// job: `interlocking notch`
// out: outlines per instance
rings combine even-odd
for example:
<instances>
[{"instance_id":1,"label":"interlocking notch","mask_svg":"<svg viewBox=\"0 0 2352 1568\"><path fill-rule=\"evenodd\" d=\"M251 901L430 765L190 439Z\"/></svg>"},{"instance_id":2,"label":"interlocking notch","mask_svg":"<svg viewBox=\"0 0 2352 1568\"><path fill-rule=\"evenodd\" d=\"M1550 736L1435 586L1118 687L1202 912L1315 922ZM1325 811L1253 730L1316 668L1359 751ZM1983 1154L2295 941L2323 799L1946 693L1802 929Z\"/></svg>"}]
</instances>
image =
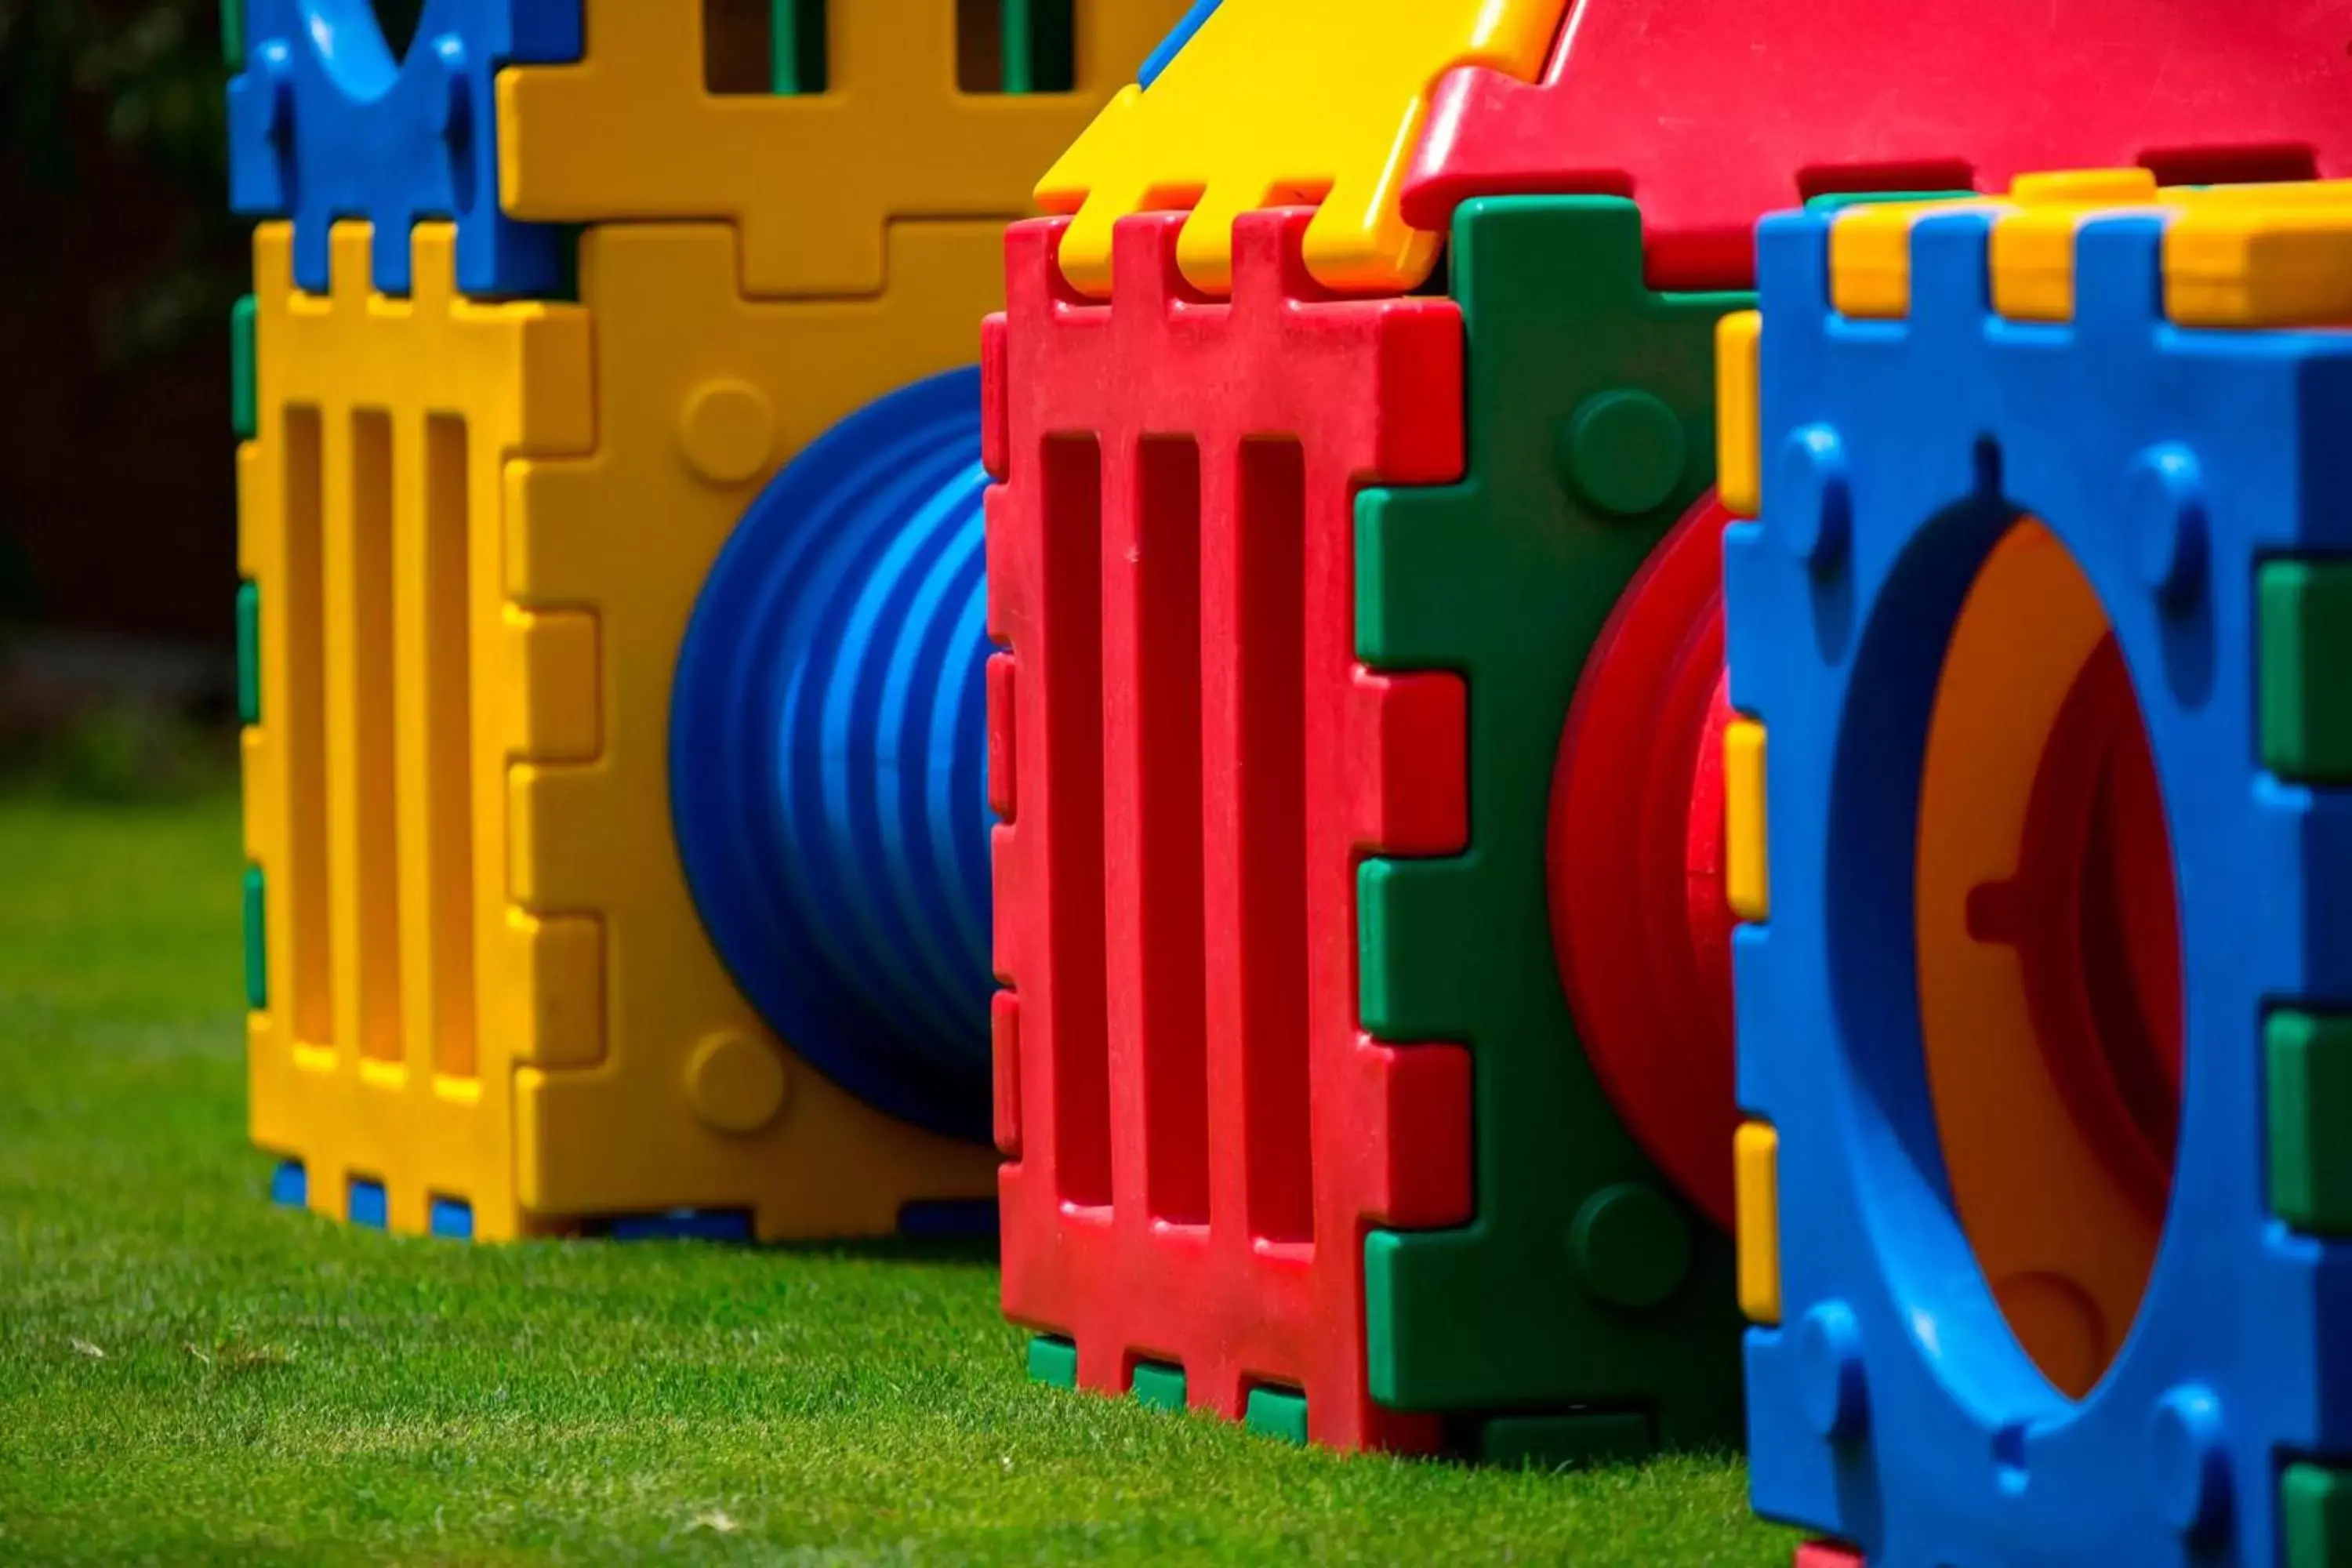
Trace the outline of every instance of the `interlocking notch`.
<instances>
[{"instance_id":1,"label":"interlocking notch","mask_svg":"<svg viewBox=\"0 0 2352 1568\"><path fill-rule=\"evenodd\" d=\"M1088 302L1062 279L1063 220L1018 225L1007 241L1010 305L984 337L985 458L1004 482L989 495L991 633L1009 647L992 669L999 971L1012 987L996 1003L1005 1310L1016 1321L1075 1341L1079 1382L1124 1393L1140 1362L1181 1366L1191 1402L1241 1420L1254 1389L1304 1393L1312 1436L1333 1446L1433 1447L1436 1423L1377 1408L1367 1391L1360 1249L1367 1227L1459 1224L1470 1211L1469 1062L1458 1047L1376 1044L1360 1027L1355 979L1356 875L1366 854L1452 854L1465 842L1463 687L1452 674L1375 675L1353 657L1353 499L1363 483L1444 483L1461 472L1462 340L1459 312L1444 300L1339 300L1310 281L1300 252L1308 213L1278 210L1240 219L1230 303L1191 292L1175 261L1181 215L1139 216L1118 226L1111 303Z\"/></svg>"},{"instance_id":2,"label":"interlocking notch","mask_svg":"<svg viewBox=\"0 0 2352 1568\"><path fill-rule=\"evenodd\" d=\"M1870 1562L2126 1560L2147 1563L2329 1562L2329 1468L2352 1448L2352 1394L2330 1329L2352 1310L2352 1256L2339 1237L2304 1230L2275 1183L2281 1133L2276 1037L2352 991L2342 868L2352 860L2352 805L2332 781L2284 777L2261 748L2266 572L2284 562L2342 558L2352 493L2337 454L2352 391L2352 353L2296 269L2269 271L2278 255L2352 244L2342 191L2301 188L2148 204L2066 216L2065 320L2003 321L2011 289L2000 237L2035 223L1979 203L1908 221L1902 312L1858 321L1833 307L1845 281L1825 217L1775 217L1760 232L1762 516L1728 531L1725 558L1734 702L1769 726L1770 917L1738 938L1741 1101L1777 1131L1781 1324L1750 1331L1751 1472L1758 1510L1855 1540ZM1959 1226L1922 1058L1916 879L1882 869L1916 865L1927 737L1953 625L1985 562L2027 515L2047 527L2095 592L2141 707L2171 839L2189 1056L2167 1227L2136 1320L2089 1400L2061 1397L2021 1352ZM2204 311L2324 330L2182 330ZM2184 244L2210 225L2227 245Z\"/></svg>"},{"instance_id":3,"label":"interlocking notch","mask_svg":"<svg viewBox=\"0 0 2352 1568\"><path fill-rule=\"evenodd\" d=\"M1761 215L1830 190L1997 189L2034 167L2147 164L2169 183L2352 174L2352 69L2340 14L2289 0L2219 6L2207 0L2106 0L1992 14L1972 0L1933 0L1890 8L1874 0L1683 0L1674 5L1584 0L1536 85L1488 69L1456 70L1437 86L1402 207L1416 227L1440 229L1454 206L1478 195L1579 191L1630 195L1640 202L1652 236L1651 279L1664 287L1738 287L1752 275L1752 227Z\"/></svg>"},{"instance_id":4,"label":"interlocking notch","mask_svg":"<svg viewBox=\"0 0 2352 1568\"><path fill-rule=\"evenodd\" d=\"M1457 216L1449 267L1468 331L1471 470L1458 486L1369 490L1360 502L1357 648L1377 668L1461 670L1468 689L1469 840L1450 857L1374 860L1363 869L1360 912L1362 1018L1375 1037L1465 1041L1476 1079L1477 1215L1456 1229L1373 1234L1364 1258L1374 1396L1404 1410L1545 1411L1563 1441L1631 1427L1641 1445L1736 1443L1740 1409L1732 1248L1702 1212L1731 1181L1729 1068L1676 1060L1682 1126L1717 1149L1721 1167L1684 1193L1628 1130L1597 1067L1663 1048L1623 1020L1571 1006L1554 945L1546 864L1560 851L1546 811L1572 704L1629 589L1712 478L1714 326L1747 296L1654 294L1643 283L1643 215L1612 197L1543 197L1475 202ZM1691 809L1692 770L1660 770L1657 810L1681 824ZM1625 746L1628 773L1649 761L1625 734L1587 725L1583 739ZM1713 688L1704 616L1692 616L1693 669ZM1580 946L1618 937L1568 928L1560 941ZM1699 540L1698 576L1710 576L1711 541ZM1672 722L1680 710L1661 700L1653 722Z\"/></svg>"},{"instance_id":5,"label":"interlocking notch","mask_svg":"<svg viewBox=\"0 0 2352 1568\"><path fill-rule=\"evenodd\" d=\"M233 64L242 68L228 89L231 205L237 213L290 218L294 235L293 279L308 292L329 289L330 229L340 220L361 218L374 224L373 281L386 294L409 292L411 225L436 217L455 223L457 287L467 295L544 295L561 282L563 263L557 233L517 223L499 210L493 83L508 62L577 59L582 45L580 0L428 0L418 21L415 45L395 60L379 30L371 0L226 0ZM646 5L643 11L676 17L671 7Z\"/></svg>"},{"instance_id":6,"label":"interlocking notch","mask_svg":"<svg viewBox=\"0 0 2352 1568\"><path fill-rule=\"evenodd\" d=\"M831 0L831 62L824 92L785 96L715 95L706 91L699 7L631 0L584 0L590 49L577 64L507 70L498 83L500 185L509 213L534 222L698 219L731 221L742 236L741 292L761 297L874 296L886 289L887 233L893 219L1011 218L1032 211L1028 187L1184 12L1183 0L1078 0L1075 86L1069 94L967 94L957 89L957 0Z\"/></svg>"},{"instance_id":7,"label":"interlocking notch","mask_svg":"<svg viewBox=\"0 0 2352 1568\"><path fill-rule=\"evenodd\" d=\"M893 1123L810 1071L764 1029L709 951L676 858L667 786L667 705L678 643L710 561L749 500L800 446L872 398L966 357L971 325L999 295L1000 231L991 223L895 225L887 237L894 289L880 299L799 302L743 300L735 234L722 226L605 226L585 239L581 305L488 304L452 298L450 226L417 230L414 300L368 292L365 226L340 226L331 297L295 289L288 226L265 226L257 245L261 433L242 450L243 565L261 608L261 724L246 731L247 843L267 883L268 1005L251 1019L255 1138L304 1162L311 1205L340 1216L355 1183L383 1193L393 1228L425 1230L435 1199L470 1203L476 1237L492 1240L602 1215L684 1208L747 1210L760 1237L892 1231L908 1202L984 1195L993 1169L987 1151Z\"/></svg>"},{"instance_id":8,"label":"interlocking notch","mask_svg":"<svg viewBox=\"0 0 2352 1568\"><path fill-rule=\"evenodd\" d=\"M601 929L593 915L510 903L502 876L508 845L500 757L593 756L597 750L597 622L584 611L537 613L509 605L498 584L507 475L523 461L593 445L588 314L575 306L471 303L453 298L454 228L428 223L414 233L414 297L391 300L370 291L368 225L336 226L331 295L300 292L293 276L294 226L279 222L257 229L254 255L260 402L256 437L240 447L240 565L259 603L259 721L243 731L246 844L266 883L267 1004L248 1016L252 1131L257 1143L303 1161L310 1204L340 1218L354 1183L381 1183L394 1227L423 1232L434 1196L470 1200L479 1235L513 1236L531 1227L513 1193L513 1058L546 1054L600 1055Z\"/></svg>"}]
</instances>

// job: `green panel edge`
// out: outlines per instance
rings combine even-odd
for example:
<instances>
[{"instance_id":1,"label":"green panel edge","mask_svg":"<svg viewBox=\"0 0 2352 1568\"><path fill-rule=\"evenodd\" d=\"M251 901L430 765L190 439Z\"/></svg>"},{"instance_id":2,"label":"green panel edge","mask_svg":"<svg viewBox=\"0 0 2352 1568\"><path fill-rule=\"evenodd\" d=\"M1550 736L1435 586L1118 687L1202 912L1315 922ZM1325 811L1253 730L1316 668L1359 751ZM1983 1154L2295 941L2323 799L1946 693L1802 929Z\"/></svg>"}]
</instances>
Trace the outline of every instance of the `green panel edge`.
<instances>
[{"instance_id":1,"label":"green panel edge","mask_svg":"<svg viewBox=\"0 0 2352 1568\"><path fill-rule=\"evenodd\" d=\"M244 0L220 0L221 31L225 62L232 72L242 70L245 61Z\"/></svg>"},{"instance_id":2,"label":"green panel edge","mask_svg":"<svg viewBox=\"0 0 2352 1568\"><path fill-rule=\"evenodd\" d=\"M1139 1362L1130 1376L1130 1392L1139 1403L1150 1407L1180 1412L1185 1408L1187 1401L1186 1377L1182 1368L1158 1363Z\"/></svg>"},{"instance_id":3,"label":"green panel edge","mask_svg":"<svg viewBox=\"0 0 2352 1568\"><path fill-rule=\"evenodd\" d=\"M247 1004L251 1010L261 1011L268 1007L268 985L266 943L266 880L261 868L248 863L243 876L244 966Z\"/></svg>"},{"instance_id":4,"label":"green panel edge","mask_svg":"<svg viewBox=\"0 0 2352 1568\"><path fill-rule=\"evenodd\" d=\"M772 0L771 32L771 82L773 94L787 96L824 93L829 81L829 29L826 0Z\"/></svg>"},{"instance_id":5,"label":"green panel edge","mask_svg":"<svg viewBox=\"0 0 2352 1568\"><path fill-rule=\"evenodd\" d=\"M2328 1236L2352 1236L2352 1142L2342 1131L2352 1124L2352 1017L2283 1010L2273 1013L2265 1022L2268 1166L2273 1211L2296 1230Z\"/></svg>"},{"instance_id":6,"label":"green panel edge","mask_svg":"<svg viewBox=\"0 0 2352 1568\"><path fill-rule=\"evenodd\" d=\"M1075 7L1073 0L1003 0L1002 35L1003 89L1006 94L1058 93L1071 91L1075 85Z\"/></svg>"},{"instance_id":7,"label":"green panel edge","mask_svg":"<svg viewBox=\"0 0 2352 1568\"><path fill-rule=\"evenodd\" d=\"M232 420L234 433L242 439L252 439L257 433L257 310L255 297L248 293L235 303L231 314Z\"/></svg>"},{"instance_id":8,"label":"green panel edge","mask_svg":"<svg viewBox=\"0 0 2352 1568\"><path fill-rule=\"evenodd\" d=\"M1589 1200L1668 1184L1620 1122L1577 1039L1556 967L1543 865L1549 791L1559 737L1583 660L1623 589L1653 548L1714 479L1714 324L1753 301L1748 294L1657 295L1643 286L1641 217L1633 202L1599 196L1476 199L1456 214L1452 282L1468 330L1469 473L1456 487L1366 490L1358 506L1358 653L1383 670L1452 669L1468 673L1472 845L1457 858L1367 859L1359 876L1361 1018L1380 1039L1463 1042L1473 1060L1477 1215L1467 1226L1421 1232L1374 1230L1365 1239L1368 1376L1373 1398L1395 1409L1435 1411L1597 1405L1650 1412L1647 1436L1672 1447L1737 1446L1744 1432L1733 1245L1675 1195L1648 1208L1681 1216L1690 1259L1680 1287L1654 1305L1610 1305L1580 1269L1571 1237ZM1570 426L1590 400L1627 388L1660 404L1683 424L1683 468L1646 513L1603 516L1561 470Z\"/></svg>"},{"instance_id":9,"label":"green panel edge","mask_svg":"<svg viewBox=\"0 0 2352 1568\"><path fill-rule=\"evenodd\" d=\"M2281 1483L2281 1531L2284 1547L2284 1568L2336 1568L2352 1560L2352 1473L2311 1463L2294 1463L2285 1468Z\"/></svg>"},{"instance_id":10,"label":"green panel edge","mask_svg":"<svg viewBox=\"0 0 2352 1568\"><path fill-rule=\"evenodd\" d=\"M2352 659L2352 561L2276 560L2262 563L2257 577L2259 638L2259 742L2262 764L2279 776L2301 782L2352 783L2352 695L2336 677Z\"/></svg>"},{"instance_id":11,"label":"green panel edge","mask_svg":"<svg viewBox=\"0 0 2352 1568\"><path fill-rule=\"evenodd\" d=\"M261 722L260 668L259 589L257 584L247 579L239 583L235 604L237 668L237 698L239 722L249 727Z\"/></svg>"},{"instance_id":12,"label":"green panel edge","mask_svg":"<svg viewBox=\"0 0 2352 1568\"><path fill-rule=\"evenodd\" d=\"M1244 1426L1248 1430L1303 1447L1308 1441L1308 1407L1305 1394L1296 1391L1265 1387L1250 1388L1245 1403Z\"/></svg>"},{"instance_id":13,"label":"green panel edge","mask_svg":"<svg viewBox=\"0 0 2352 1568\"><path fill-rule=\"evenodd\" d=\"M1810 213L1834 213L1850 207L1940 201L1957 201L1976 198L1979 193L1965 189L1831 193L1816 195L1805 201L1804 210Z\"/></svg>"},{"instance_id":14,"label":"green panel edge","mask_svg":"<svg viewBox=\"0 0 2352 1568\"><path fill-rule=\"evenodd\" d=\"M1070 1341L1055 1336L1039 1334L1029 1338L1026 1355L1026 1373L1032 1381L1066 1389L1075 1389L1076 1385L1076 1354L1075 1346Z\"/></svg>"}]
</instances>

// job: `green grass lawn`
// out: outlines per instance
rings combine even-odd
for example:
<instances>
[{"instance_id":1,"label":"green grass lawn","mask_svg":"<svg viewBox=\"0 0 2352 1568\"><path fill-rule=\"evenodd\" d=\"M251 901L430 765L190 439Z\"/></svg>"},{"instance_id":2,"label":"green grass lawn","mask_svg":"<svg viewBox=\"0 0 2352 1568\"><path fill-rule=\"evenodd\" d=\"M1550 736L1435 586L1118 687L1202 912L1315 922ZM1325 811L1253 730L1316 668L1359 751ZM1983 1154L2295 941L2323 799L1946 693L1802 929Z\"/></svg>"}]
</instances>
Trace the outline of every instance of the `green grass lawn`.
<instances>
[{"instance_id":1,"label":"green grass lawn","mask_svg":"<svg viewBox=\"0 0 2352 1568\"><path fill-rule=\"evenodd\" d=\"M1018 1335L1000 1321L989 1255L907 1245L792 1250L578 1241L486 1248L350 1229L265 1201L268 1163L244 1138L236 809L222 798L194 806L93 807L0 800L0 1561L479 1562L548 1557L838 1562L1161 1560L1571 1563L1583 1565L1787 1564L1790 1537L1748 1520L1739 1464L1703 1458L1573 1475L1512 1473L1291 1449L1226 1425L1026 1383Z\"/></svg>"}]
</instances>

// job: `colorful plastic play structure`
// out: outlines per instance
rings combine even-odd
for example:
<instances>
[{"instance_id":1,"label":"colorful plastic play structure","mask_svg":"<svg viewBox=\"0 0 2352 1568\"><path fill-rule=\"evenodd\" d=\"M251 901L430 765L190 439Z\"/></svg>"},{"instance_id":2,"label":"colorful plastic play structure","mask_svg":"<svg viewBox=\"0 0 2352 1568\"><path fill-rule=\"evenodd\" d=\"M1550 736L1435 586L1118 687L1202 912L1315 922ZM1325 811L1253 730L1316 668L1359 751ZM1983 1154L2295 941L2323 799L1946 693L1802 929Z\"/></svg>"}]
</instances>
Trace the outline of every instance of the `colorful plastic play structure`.
<instances>
[{"instance_id":1,"label":"colorful plastic play structure","mask_svg":"<svg viewBox=\"0 0 2352 1568\"><path fill-rule=\"evenodd\" d=\"M1204 1409L1297 1441L1551 1463L1745 1443L1758 1510L1820 1532L1807 1563L2352 1565L2352 70L2342 20L2295 0L2079 0L2066 6L1788 0L759 0L768 80L716 91L728 48L699 0L435 0L397 58L362 0L233 3L235 201L262 223L240 383L253 1125L287 1199L348 1220L489 1239L551 1233L862 1236L1001 1215L1004 1301L1036 1378Z\"/></svg>"}]
</instances>

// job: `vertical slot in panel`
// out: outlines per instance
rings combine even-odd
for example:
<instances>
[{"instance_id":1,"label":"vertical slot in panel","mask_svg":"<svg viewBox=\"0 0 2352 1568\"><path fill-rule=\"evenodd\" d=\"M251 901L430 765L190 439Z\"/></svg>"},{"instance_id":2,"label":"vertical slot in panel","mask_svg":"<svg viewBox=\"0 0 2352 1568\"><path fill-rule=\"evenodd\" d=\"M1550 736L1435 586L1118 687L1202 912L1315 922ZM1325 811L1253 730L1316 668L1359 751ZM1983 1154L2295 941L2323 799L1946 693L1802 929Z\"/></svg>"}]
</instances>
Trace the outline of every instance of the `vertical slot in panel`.
<instances>
[{"instance_id":1,"label":"vertical slot in panel","mask_svg":"<svg viewBox=\"0 0 2352 1568\"><path fill-rule=\"evenodd\" d=\"M283 715L273 719L288 760L288 865L272 876L281 879L279 919L285 921L290 955L289 996L294 1041L322 1048L334 1043L333 968L330 945L329 770L325 629L324 502L320 416L315 408L289 408L284 418L285 582L281 589L287 640L281 665L287 693Z\"/></svg>"},{"instance_id":2,"label":"vertical slot in panel","mask_svg":"<svg viewBox=\"0 0 2352 1568\"><path fill-rule=\"evenodd\" d=\"M1310 1158L1306 822L1305 477L1302 447L1294 440L1252 439L1242 447L1236 548L1239 574L1235 622L1241 713L1236 757L1240 786L1241 987L1249 1226L1253 1236L1276 1242L1312 1240L1312 1181Z\"/></svg>"},{"instance_id":3,"label":"vertical slot in panel","mask_svg":"<svg viewBox=\"0 0 2352 1568\"><path fill-rule=\"evenodd\" d=\"M1205 932L1202 904L1201 465L1198 445L1189 438L1154 438L1142 443L1139 466L1133 590L1134 667L1130 686L1137 710L1132 742L1142 898L1126 939L1140 945L1140 989L1134 1012L1144 1070L1147 1207L1155 1220L1205 1225L1209 1216Z\"/></svg>"},{"instance_id":4,"label":"vertical slot in panel","mask_svg":"<svg viewBox=\"0 0 2352 1568\"><path fill-rule=\"evenodd\" d=\"M714 95L764 95L772 90L789 91L793 89L775 85L778 69L790 70L791 49L789 38L780 47L772 30L780 26L789 28L792 18L776 15L772 0L701 0L705 90Z\"/></svg>"},{"instance_id":5,"label":"vertical slot in panel","mask_svg":"<svg viewBox=\"0 0 2352 1568\"><path fill-rule=\"evenodd\" d=\"M470 805L473 773L470 644L472 601L468 580L469 532L467 427L462 418L431 416L425 426L424 598L414 613L421 614L425 640L426 812L435 1070L441 1075L469 1077L477 1072L473 812Z\"/></svg>"},{"instance_id":6,"label":"vertical slot in panel","mask_svg":"<svg viewBox=\"0 0 2352 1568\"><path fill-rule=\"evenodd\" d=\"M1012 62L1007 51L1016 33L1025 37L1025 27L1007 11L1006 0L956 0L958 90L970 94L992 94L1008 91ZM1014 11L1020 10L1019 0L1014 0Z\"/></svg>"},{"instance_id":7,"label":"vertical slot in panel","mask_svg":"<svg viewBox=\"0 0 2352 1568\"><path fill-rule=\"evenodd\" d=\"M1058 437L1046 443L1042 468L1045 600L1047 762L1050 773L1048 863L1052 992L1050 1002L1055 1166L1060 1198L1066 1203L1106 1206L1111 1195L1106 923L1102 644L1102 462L1098 443L1092 437Z\"/></svg>"},{"instance_id":8,"label":"vertical slot in panel","mask_svg":"<svg viewBox=\"0 0 2352 1568\"><path fill-rule=\"evenodd\" d=\"M357 920L356 975L361 1053L370 1058L396 1062L402 1058L402 1025L394 688L393 437L389 415L380 410L362 410L352 416L352 447L350 626L352 689L348 695L353 739L352 779L356 883L351 900Z\"/></svg>"}]
</instances>

